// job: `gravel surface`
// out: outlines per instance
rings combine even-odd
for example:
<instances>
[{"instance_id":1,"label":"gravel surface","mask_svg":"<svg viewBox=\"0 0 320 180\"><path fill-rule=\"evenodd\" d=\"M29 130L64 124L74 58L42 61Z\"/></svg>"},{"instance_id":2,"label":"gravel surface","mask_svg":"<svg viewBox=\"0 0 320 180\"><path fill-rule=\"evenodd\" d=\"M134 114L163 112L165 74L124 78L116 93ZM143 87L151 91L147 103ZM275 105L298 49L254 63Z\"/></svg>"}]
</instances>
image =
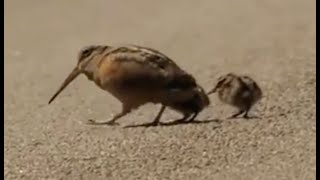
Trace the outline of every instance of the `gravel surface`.
<instances>
[{"instance_id":1,"label":"gravel surface","mask_svg":"<svg viewBox=\"0 0 320 180\"><path fill-rule=\"evenodd\" d=\"M227 1L223 0L181 1L154 1L140 0L127 2L98 0L50 1L31 0L27 1L5 0L5 17L4 78L5 82L4 97L5 124L4 135L4 167L5 179L119 179L127 180L136 179L208 180L215 179L240 180L304 180L315 179L316 167L316 9L316 0L259 0ZM211 96L212 105L200 114L197 120L202 123L169 126L124 128L129 125L135 125L151 121L159 109L159 105L147 105L119 120L120 126L89 126L84 123L89 119L106 120L111 114L120 111L120 103L109 94L99 89L83 76L76 79L49 107L46 103L76 63L76 55L81 47L91 44L111 44L130 43L152 47L161 51L176 61L181 67L195 76L199 83L207 90L213 86L218 76L230 72L248 74L258 82L264 91L264 97L250 113L261 117L257 119L226 119L235 109L218 101L216 96ZM161 120L168 122L181 117L174 112L168 110Z\"/></svg>"}]
</instances>

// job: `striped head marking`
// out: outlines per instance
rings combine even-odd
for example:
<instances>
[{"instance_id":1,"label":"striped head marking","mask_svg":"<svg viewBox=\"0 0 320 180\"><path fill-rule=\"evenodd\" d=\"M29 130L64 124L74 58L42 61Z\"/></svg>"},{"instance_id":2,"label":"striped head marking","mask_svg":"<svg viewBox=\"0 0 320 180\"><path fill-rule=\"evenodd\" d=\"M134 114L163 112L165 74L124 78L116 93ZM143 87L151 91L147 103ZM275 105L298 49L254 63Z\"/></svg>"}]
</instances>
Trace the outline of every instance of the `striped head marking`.
<instances>
[{"instance_id":1,"label":"striped head marking","mask_svg":"<svg viewBox=\"0 0 320 180\"><path fill-rule=\"evenodd\" d=\"M93 55L99 50L103 50L101 49L105 47L106 46L96 45L89 45L91 46L87 46L81 49L78 55L78 65L83 62L85 62L89 60L90 58L91 60L92 55Z\"/></svg>"},{"instance_id":2,"label":"striped head marking","mask_svg":"<svg viewBox=\"0 0 320 180\"><path fill-rule=\"evenodd\" d=\"M209 95L214 93L225 85L230 83L232 81L237 77L236 75L232 73L228 73L228 74L221 76L217 79L217 83L214 88L207 93Z\"/></svg>"}]
</instances>

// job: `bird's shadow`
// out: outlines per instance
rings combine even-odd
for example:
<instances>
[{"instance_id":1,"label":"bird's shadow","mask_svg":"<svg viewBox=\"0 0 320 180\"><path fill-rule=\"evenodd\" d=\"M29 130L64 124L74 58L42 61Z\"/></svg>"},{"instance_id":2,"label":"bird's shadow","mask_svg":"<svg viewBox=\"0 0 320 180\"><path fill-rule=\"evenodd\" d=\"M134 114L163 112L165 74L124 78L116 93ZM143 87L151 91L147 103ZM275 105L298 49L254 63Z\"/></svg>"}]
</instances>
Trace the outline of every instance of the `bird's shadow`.
<instances>
[{"instance_id":1,"label":"bird's shadow","mask_svg":"<svg viewBox=\"0 0 320 180\"><path fill-rule=\"evenodd\" d=\"M151 123L146 123L134 125L130 125L123 127L126 128L131 128L146 127L150 127L163 126L161 127L170 126L182 125L191 124L205 124L214 122L219 123L221 123L221 120L219 119L209 119L211 120L206 120L198 121L200 120L188 121L180 121L176 120L169 122L160 122L159 124L155 125Z\"/></svg>"},{"instance_id":2,"label":"bird's shadow","mask_svg":"<svg viewBox=\"0 0 320 180\"><path fill-rule=\"evenodd\" d=\"M227 120L240 119L250 120L253 119L262 119L262 117L255 115L250 115L252 116L245 117L241 116L235 117L228 117L224 118Z\"/></svg>"}]
</instances>

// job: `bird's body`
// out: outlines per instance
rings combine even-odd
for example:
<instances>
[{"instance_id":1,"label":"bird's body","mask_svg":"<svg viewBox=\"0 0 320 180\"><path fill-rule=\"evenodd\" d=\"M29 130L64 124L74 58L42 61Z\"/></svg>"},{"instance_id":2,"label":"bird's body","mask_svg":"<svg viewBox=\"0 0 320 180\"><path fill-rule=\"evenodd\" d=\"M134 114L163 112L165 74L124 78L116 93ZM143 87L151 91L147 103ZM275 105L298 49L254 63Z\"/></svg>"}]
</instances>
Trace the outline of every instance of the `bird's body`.
<instances>
[{"instance_id":1,"label":"bird's body","mask_svg":"<svg viewBox=\"0 0 320 180\"><path fill-rule=\"evenodd\" d=\"M118 99L122 104L122 112L112 118L109 122L109 124L113 123L119 118L142 105L149 103L161 103L162 107L156 119L154 124L157 124L164 109L167 106L181 113L185 116L191 114L189 106L184 104L194 104L193 113L198 113L210 103L208 97L197 83L193 76L187 73L178 66L173 60L161 53L153 49L134 45L118 46L90 46L85 48L80 52L77 66L58 91L52 98L49 103L78 75L84 73L88 79L93 82L102 89L108 92Z\"/></svg>"},{"instance_id":2,"label":"bird's body","mask_svg":"<svg viewBox=\"0 0 320 180\"><path fill-rule=\"evenodd\" d=\"M252 106L258 102L262 97L262 91L261 89L253 79L247 76L242 75L238 75L231 73L229 73L220 77L219 76L218 82L214 89L210 90L208 94L211 94L217 92L218 94L219 99L224 103L228 104L235 107L239 109L239 112L238 112L230 117L235 117L245 112L244 117L246 118L248 117L248 113Z\"/></svg>"}]
</instances>

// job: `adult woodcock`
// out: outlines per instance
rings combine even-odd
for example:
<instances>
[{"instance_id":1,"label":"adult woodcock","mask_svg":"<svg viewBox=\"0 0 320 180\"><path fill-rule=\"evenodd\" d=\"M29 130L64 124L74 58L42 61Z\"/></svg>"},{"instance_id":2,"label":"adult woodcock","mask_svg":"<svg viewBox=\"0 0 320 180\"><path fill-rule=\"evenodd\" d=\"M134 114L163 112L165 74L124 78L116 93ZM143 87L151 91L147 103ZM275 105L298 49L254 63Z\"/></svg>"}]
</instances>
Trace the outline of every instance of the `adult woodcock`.
<instances>
[{"instance_id":1,"label":"adult woodcock","mask_svg":"<svg viewBox=\"0 0 320 180\"><path fill-rule=\"evenodd\" d=\"M49 105L79 74L84 74L89 80L94 82L100 88L110 93L122 103L122 110L105 121L99 121L89 120L90 124L100 125L104 124L115 125L118 119L126 115L133 110L147 103L161 104L160 110L152 122L148 123L149 127L159 125L161 116L167 107L184 115L179 121L193 121L201 111L209 105L210 101L207 95L201 86L197 84L195 78L190 74L183 70L171 59L162 53L156 50L151 48L134 45L111 46L105 45L94 45L85 47L81 50L78 56L78 62L76 66L65 80L61 86L49 101Z\"/></svg>"}]
</instances>

